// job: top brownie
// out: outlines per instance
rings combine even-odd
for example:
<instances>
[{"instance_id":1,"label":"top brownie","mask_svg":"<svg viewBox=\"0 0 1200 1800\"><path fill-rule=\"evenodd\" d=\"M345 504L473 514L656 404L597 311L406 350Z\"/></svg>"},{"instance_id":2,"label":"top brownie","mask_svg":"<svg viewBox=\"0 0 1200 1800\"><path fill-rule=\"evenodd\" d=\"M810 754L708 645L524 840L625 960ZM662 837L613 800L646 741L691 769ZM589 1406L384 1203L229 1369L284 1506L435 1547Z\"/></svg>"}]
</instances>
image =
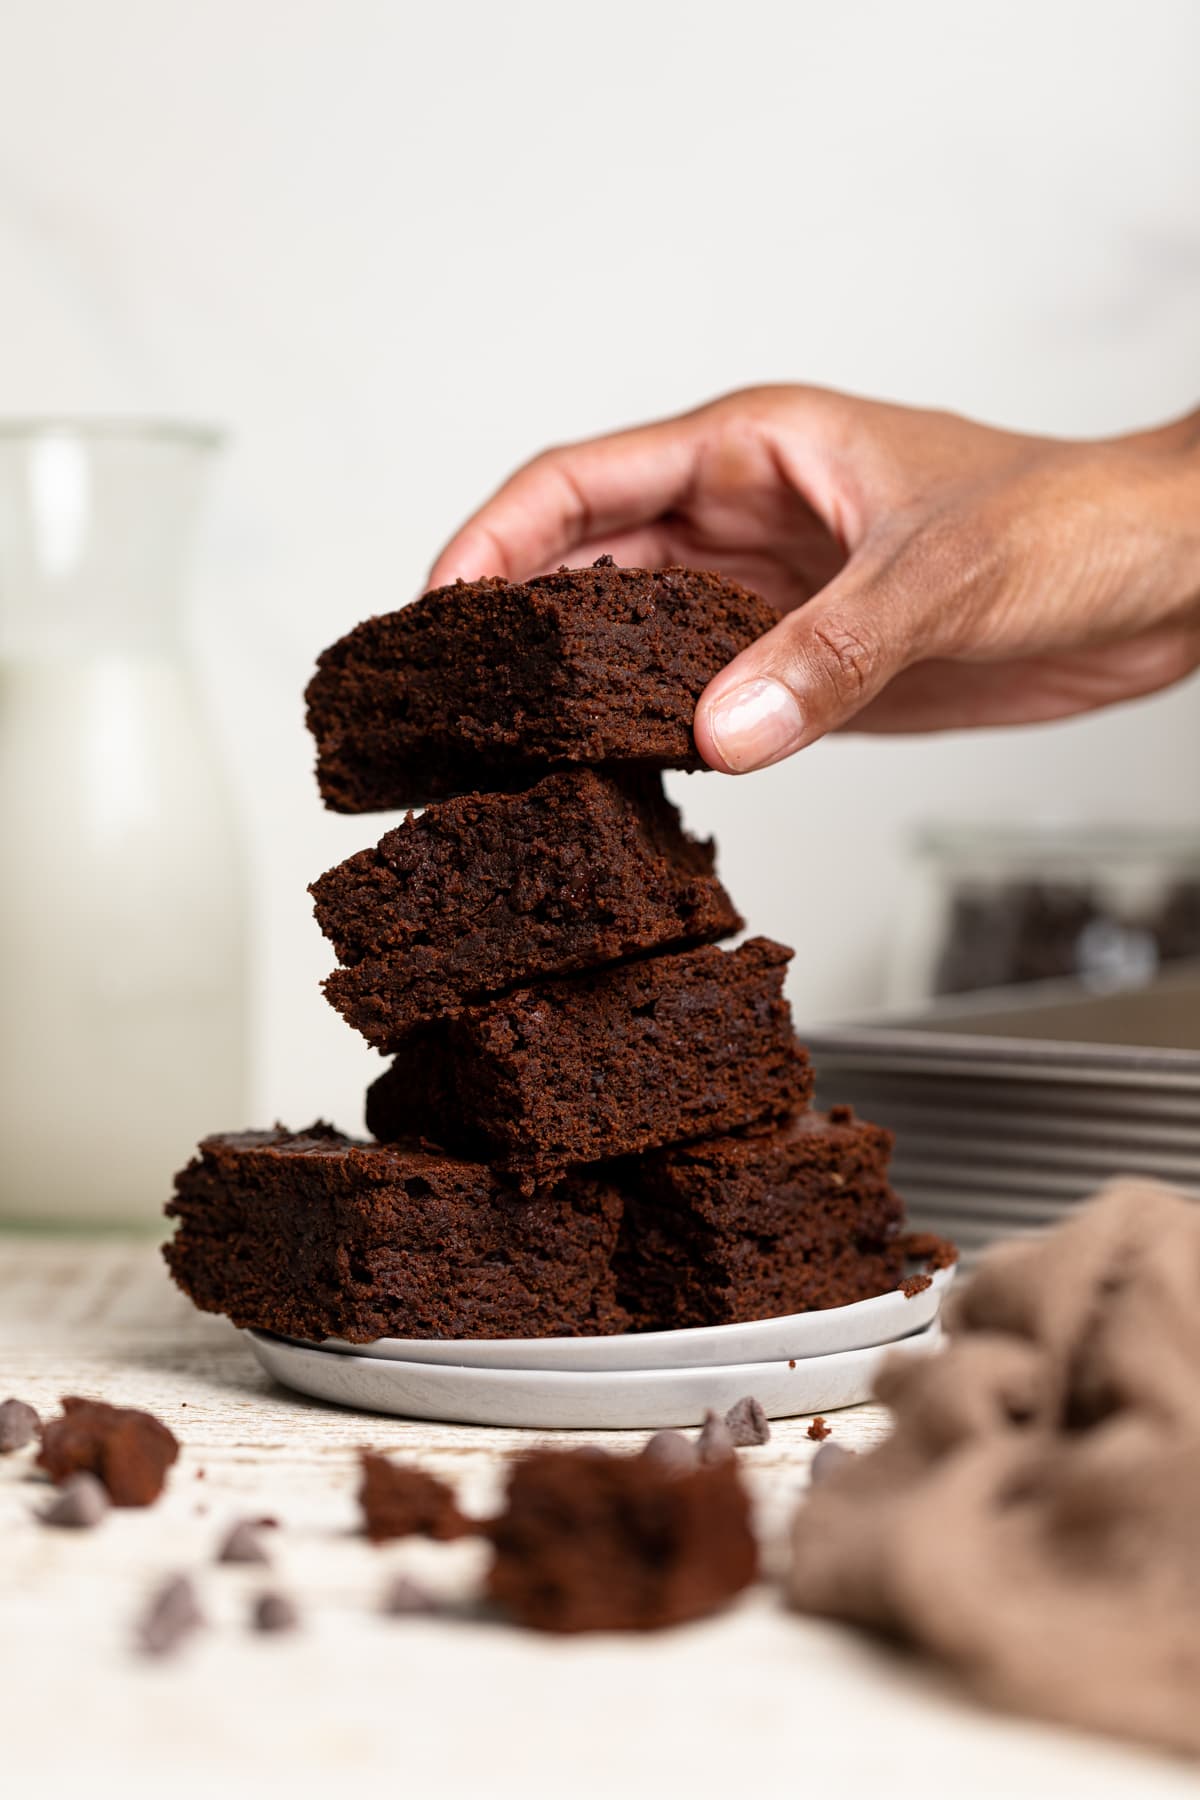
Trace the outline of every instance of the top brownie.
<instances>
[{"instance_id":1,"label":"top brownie","mask_svg":"<svg viewBox=\"0 0 1200 1800\"><path fill-rule=\"evenodd\" d=\"M322 796L333 811L358 812L416 806L454 794L526 785L545 769L558 765L639 762L656 768L701 768L691 728L696 701L714 674L777 621L763 599L713 573L677 567L654 571L621 568L603 557L590 569L565 569L520 585L495 578L438 589L402 610L364 621L322 654L307 691L308 723L318 747L317 774Z\"/></svg>"}]
</instances>

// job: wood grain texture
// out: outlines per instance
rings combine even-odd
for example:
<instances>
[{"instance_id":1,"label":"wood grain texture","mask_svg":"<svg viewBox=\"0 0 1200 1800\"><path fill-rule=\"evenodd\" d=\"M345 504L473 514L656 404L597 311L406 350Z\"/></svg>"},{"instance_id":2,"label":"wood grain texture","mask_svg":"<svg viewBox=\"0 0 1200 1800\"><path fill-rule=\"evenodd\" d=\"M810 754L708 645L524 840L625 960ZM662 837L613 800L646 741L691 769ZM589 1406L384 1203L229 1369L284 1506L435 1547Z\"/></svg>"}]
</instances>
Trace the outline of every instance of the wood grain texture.
<instances>
[{"instance_id":1,"label":"wood grain texture","mask_svg":"<svg viewBox=\"0 0 1200 1800\"><path fill-rule=\"evenodd\" d=\"M47 1491L26 1451L0 1459L0 1614L4 1645L0 1709L7 1775L18 1772L47 1792L338 1795L349 1782L385 1779L420 1797L726 1795L737 1787L758 1795L967 1793L984 1800L1053 1791L1058 1800L1195 1795L1194 1777L1170 1763L974 1711L941 1690L935 1679L845 1632L789 1615L769 1580L720 1618L657 1637L549 1641L495 1624L472 1604L484 1556L478 1544L369 1546L356 1532L356 1450L364 1444L412 1458L458 1485L468 1511L492 1507L509 1458L534 1441L577 1441L572 1435L405 1423L305 1402L270 1384L230 1326L195 1312L170 1286L153 1247L108 1241L0 1237L0 1399L12 1393L50 1414L66 1392L152 1409L184 1443L165 1498L149 1511L113 1513L94 1533L53 1532L35 1521ZM815 1449L799 1420L775 1424L769 1445L741 1453L773 1569ZM145 1664L130 1647L134 1617L156 1580L178 1571L195 1576L211 1626L172 1662ZM230 1521L247 1514L277 1516L272 1571L214 1566L215 1545ZM453 1603L445 1618L385 1619L377 1608L387 1577L404 1569ZM252 1597L277 1581L302 1608L304 1629L283 1639L254 1636L245 1625ZM865 1450L888 1430L884 1410L870 1405L831 1416L835 1441ZM594 1433L587 1440L636 1445L644 1434Z\"/></svg>"}]
</instances>

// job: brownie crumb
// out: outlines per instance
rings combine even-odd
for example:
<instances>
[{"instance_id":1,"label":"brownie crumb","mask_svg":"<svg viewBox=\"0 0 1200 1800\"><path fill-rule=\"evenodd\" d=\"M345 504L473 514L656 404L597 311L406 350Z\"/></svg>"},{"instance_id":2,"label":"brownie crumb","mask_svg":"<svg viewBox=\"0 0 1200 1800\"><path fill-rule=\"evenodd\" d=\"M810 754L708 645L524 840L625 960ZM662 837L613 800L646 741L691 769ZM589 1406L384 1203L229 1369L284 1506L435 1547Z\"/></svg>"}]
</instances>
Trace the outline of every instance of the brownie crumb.
<instances>
[{"instance_id":1,"label":"brownie crumb","mask_svg":"<svg viewBox=\"0 0 1200 1800\"><path fill-rule=\"evenodd\" d=\"M273 1591L263 1593L256 1598L251 1609L251 1627L259 1633L275 1633L291 1631L299 1627L300 1617L296 1604L285 1594Z\"/></svg>"},{"instance_id":2,"label":"brownie crumb","mask_svg":"<svg viewBox=\"0 0 1200 1800\"><path fill-rule=\"evenodd\" d=\"M488 1527L496 1556L487 1582L491 1598L517 1622L543 1631L649 1630L704 1616L720 1607L755 1578L758 1552L751 1525L749 1504L733 1458L687 1471L663 1466L647 1456L618 1456L594 1449L534 1452L517 1463L510 1478L504 1513Z\"/></svg>"},{"instance_id":3,"label":"brownie crumb","mask_svg":"<svg viewBox=\"0 0 1200 1800\"><path fill-rule=\"evenodd\" d=\"M951 1241L932 1232L910 1231L900 1237L900 1248L906 1260L923 1262L929 1272L935 1272L954 1265L959 1259L958 1249Z\"/></svg>"},{"instance_id":4,"label":"brownie crumb","mask_svg":"<svg viewBox=\"0 0 1200 1800\"><path fill-rule=\"evenodd\" d=\"M103 1483L113 1504L120 1507L149 1506L162 1492L167 1470L179 1454L178 1440L162 1422L149 1413L76 1397L64 1397L62 1416L49 1422L43 1429L38 1465L58 1484L77 1472L90 1472Z\"/></svg>"},{"instance_id":5,"label":"brownie crumb","mask_svg":"<svg viewBox=\"0 0 1200 1800\"><path fill-rule=\"evenodd\" d=\"M91 1529L101 1522L110 1509L109 1495L103 1484L92 1474L82 1471L67 1478L54 1499L39 1515L41 1522L52 1526L82 1529Z\"/></svg>"},{"instance_id":6,"label":"brownie crumb","mask_svg":"<svg viewBox=\"0 0 1200 1800\"><path fill-rule=\"evenodd\" d=\"M40 1429L40 1419L34 1408L16 1398L9 1398L0 1404L0 1454L8 1454L23 1448L35 1439Z\"/></svg>"},{"instance_id":7,"label":"brownie crumb","mask_svg":"<svg viewBox=\"0 0 1200 1800\"><path fill-rule=\"evenodd\" d=\"M790 1370L794 1370L796 1366L796 1359L788 1359L788 1367Z\"/></svg>"},{"instance_id":8,"label":"brownie crumb","mask_svg":"<svg viewBox=\"0 0 1200 1800\"><path fill-rule=\"evenodd\" d=\"M260 1540L254 1523L248 1520L241 1520L234 1523L225 1536L218 1549L216 1562L226 1564L267 1564L271 1560Z\"/></svg>"},{"instance_id":9,"label":"brownie crumb","mask_svg":"<svg viewBox=\"0 0 1200 1800\"><path fill-rule=\"evenodd\" d=\"M820 1443L831 1436L831 1430L824 1417L817 1415L811 1422L805 1435L811 1440Z\"/></svg>"},{"instance_id":10,"label":"brownie crumb","mask_svg":"<svg viewBox=\"0 0 1200 1800\"><path fill-rule=\"evenodd\" d=\"M652 1465L664 1470L679 1473L696 1469L700 1460L697 1448L682 1432L672 1429L657 1431L648 1439L641 1452L641 1457Z\"/></svg>"},{"instance_id":11,"label":"brownie crumb","mask_svg":"<svg viewBox=\"0 0 1200 1800\"><path fill-rule=\"evenodd\" d=\"M466 1535L472 1528L460 1512L453 1491L445 1482L411 1465L394 1462L368 1450L361 1455L362 1480L359 1491L364 1533L374 1544L409 1535L421 1535L445 1542Z\"/></svg>"},{"instance_id":12,"label":"brownie crumb","mask_svg":"<svg viewBox=\"0 0 1200 1800\"><path fill-rule=\"evenodd\" d=\"M438 1605L431 1593L420 1584L406 1575L400 1574L392 1578L384 1589L379 1609L388 1616L403 1616L435 1613Z\"/></svg>"},{"instance_id":13,"label":"brownie crumb","mask_svg":"<svg viewBox=\"0 0 1200 1800\"><path fill-rule=\"evenodd\" d=\"M156 1657L170 1654L206 1622L192 1582L185 1576L175 1576L167 1580L153 1595L139 1623L137 1634L138 1645L145 1654Z\"/></svg>"},{"instance_id":14,"label":"brownie crumb","mask_svg":"<svg viewBox=\"0 0 1200 1800\"><path fill-rule=\"evenodd\" d=\"M759 1401L752 1396L745 1396L732 1405L725 1415L725 1424L731 1435L733 1443L738 1448L762 1445L770 1440L770 1426L763 1408Z\"/></svg>"},{"instance_id":15,"label":"brownie crumb","mask_svg":"<svg viewBox=\"0 0 1200 1800\"><path fill-rule=\"evenodd\" d=\"M910 1299L932 1286L932 1277L927 1274L914 1274L903 1279L899 1285L901 1291L905 1297Z\"/></svg>"},{"instance_id":16,"label":"brownie crumb","mask_svg":"<svg viewBox=\"0 0 1200 1800\"><path fill-rule=\"evenodd\" d=\"M696 1442L698 1459L702 1465L712 1465L727 1461L735 1455L735 1441L730 1428L724 1419L714 1411L708 1410Z\"/></svg>"}]
</instances>

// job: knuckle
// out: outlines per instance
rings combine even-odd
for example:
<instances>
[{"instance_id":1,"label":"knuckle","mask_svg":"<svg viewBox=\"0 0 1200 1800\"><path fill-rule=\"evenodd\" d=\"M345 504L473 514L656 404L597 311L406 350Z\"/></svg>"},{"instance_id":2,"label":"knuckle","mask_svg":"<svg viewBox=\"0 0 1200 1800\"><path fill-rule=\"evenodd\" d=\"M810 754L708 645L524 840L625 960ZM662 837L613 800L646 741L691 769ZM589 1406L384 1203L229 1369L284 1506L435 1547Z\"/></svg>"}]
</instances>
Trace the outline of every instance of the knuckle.
<instances>
[{"instance_id":1,"label":"knuckle","mask_svg":"<svg viewBox=\"0 0 1200 1800\"><path fill-rule=\"evenodd\" d=\"M853 705L861 701L869 687L879 659L878 649L872 634L861 622L832 617L823 620L812 628L812 639L826 679L840 703Z\"/></svg>"}]
</instances>

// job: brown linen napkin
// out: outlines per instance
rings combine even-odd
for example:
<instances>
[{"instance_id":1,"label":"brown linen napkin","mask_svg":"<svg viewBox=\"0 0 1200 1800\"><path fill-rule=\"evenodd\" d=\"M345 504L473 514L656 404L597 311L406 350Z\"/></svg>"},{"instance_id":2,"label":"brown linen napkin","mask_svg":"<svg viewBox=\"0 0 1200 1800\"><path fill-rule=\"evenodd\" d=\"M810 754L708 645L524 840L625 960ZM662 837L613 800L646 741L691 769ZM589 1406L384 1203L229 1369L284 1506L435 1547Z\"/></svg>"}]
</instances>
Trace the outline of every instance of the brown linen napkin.
<instances>
[{"instance_id":1,"label":"brown linen napkin","mask_svg":"<svg viewBox=\"0 0 1200 1800\"><path fill-rule=\"evenodd\" d=\"M802 1505L794 1526L791 1598L799 1609L881 1629L937 1657L977 1695L997 1705L1200 1755L1200 1204L1155 1183L1129 1179L1114 1183L1049 1236L997 1245L947 1307L952 1342L941 1357L889 1361L876 1388L895 1413L895 1434L874 1453L846 1459Z\"/></svg>"}]
</instances>

